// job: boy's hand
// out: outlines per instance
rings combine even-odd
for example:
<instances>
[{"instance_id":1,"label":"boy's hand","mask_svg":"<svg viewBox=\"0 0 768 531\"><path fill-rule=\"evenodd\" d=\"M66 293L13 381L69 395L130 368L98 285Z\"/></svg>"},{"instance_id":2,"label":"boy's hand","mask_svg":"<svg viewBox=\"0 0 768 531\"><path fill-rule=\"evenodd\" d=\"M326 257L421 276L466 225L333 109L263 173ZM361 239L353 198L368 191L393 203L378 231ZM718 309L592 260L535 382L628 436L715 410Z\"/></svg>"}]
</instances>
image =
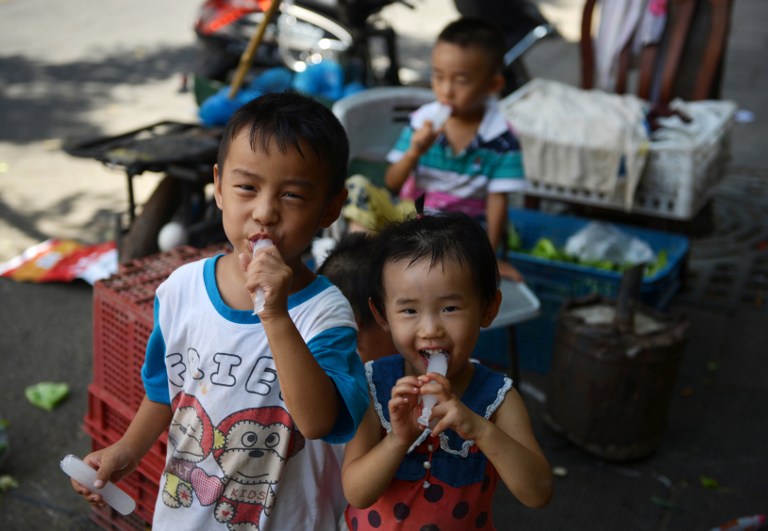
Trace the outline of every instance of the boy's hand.
<instances>
[{"instance_id":1,"label":"boy's hand","mask_svg":"<svg viewBox=\"0 0 768 531\"><path fill-rule=\"evenodd\" d=\"M437 403L433 408L430 423L432 435L437 436L448 428L454 429L465 440L475 440L477 431L481 428L483 418L472 411L457 398L451 391L450 381L445 377L436 373L431 373L418 377L422 384L420 391L421 395L431 394L437 397Z\"/></svg>"},{"instance_id":2,"label":"boy's hand","mask_svg":"<svg viewBox=\"0 0 768 531\"><path fill-rule=\"evenodd\" d=\"M240 265L245 277L245 286L253 300L257 289L264 290L265 301L264 308L259 315L263 318L271 312L285 311L292 274L292 270L284 261L277 247L273 245L259 249L253 257L241 252L239 256Z\"/></svg>"},{"instance_id":3,"label":"boy's hand","mask_svg":"<svg viewBox=\"0 0 768 531\"><path fill-rule=\"evenodd\" d=\"M416 376L404 376L397 381L391 392L391 398L388 404L392 430L391 434L398 439L399 443L408 448L419 437L421 430L417 422L421 407L419 403L420 390L422 383Z\"/></svg>"},{"instance_id":4,"label":"boy's hand","mask_svg":"<svg viewBox=\"0 0 768 531\"><path fill-rule=\"evenodd\" d=\"M101 508L107 506L101 495L93 492L89 489L96 487L101 488L109 481L115 483L133 471L136 467L137 463L131 453L118 442L106 448L92 453L83 458L84 462L96 470L96 480L95 485L84 485L73 479L70 480L74 490L88 501L92 505Z\"/></svg>"},{"instance_id":5,"label":"boy's hand","mask_svg":"<svg viewBox=\"0 0 768 531\"><path fill-rule=\"evenodd\" d=\"M433 130L432 121L426 120L420 129L415 130L411 139L411 148L415 153L419 157L428 151L443 129Z\"/></svg>"},{"instance_id":6,"label":"boy's hand","mask_svg":"<svg viewBox=\"0 0 768 531\"><path fill-rule=\"evenodd\" d=\"M499 273L502 278L506 278L514 281L519 283L524 281L522 274L509 262L500 258L497 262Z\"/></svg>"}]
</instances>

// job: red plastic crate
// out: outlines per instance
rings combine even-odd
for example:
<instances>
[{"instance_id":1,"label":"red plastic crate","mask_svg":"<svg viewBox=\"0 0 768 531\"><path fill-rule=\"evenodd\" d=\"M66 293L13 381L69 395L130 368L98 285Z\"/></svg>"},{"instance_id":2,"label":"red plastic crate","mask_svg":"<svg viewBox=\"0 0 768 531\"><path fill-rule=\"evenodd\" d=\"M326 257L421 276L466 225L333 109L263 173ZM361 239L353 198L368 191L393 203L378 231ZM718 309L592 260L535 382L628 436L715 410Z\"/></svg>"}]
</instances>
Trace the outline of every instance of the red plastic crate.
<instances>
[{"instance_id":1,"label":"red plastic crate","mask_svg":"<svg viewBox=\"0 0 768 531\"><path fill-rule=\"evenodd\" d=\"M123 403L119 402L93 384L88 387L88 409L83 426L84 430L92 439L105 446L115 443L124 433L135 413ZM167 446L167 430L153 445L139 464L138 469L146 475L157 480L164 471Z\"/></svg>"},{"instance_id":2,"label":"red plastic crate","mask_svg":"<svg viewBox=\"0 0 768 531\"><path fill-rule=\"evenodd\" d=\"M186 263L227 251L228 247L222 244L202 249L184 246L165 252L135 260L122 266L117 274L94 285L93 314L93 383L120 400L133 411L137 410L144 396L144 389L140 374L145 354L145 349L153 324L153 304L156 289L175 269Z\"/></svg>"},{"instance_id":3,"label":"red plastic crate","mask_svg":"<svg viewBox=\"0 0 768 531\"><path fill-rule=\"evenodd\" d=\"M143 531L151 529L151 525L139 518L134 514L126 516L119 513L107 505L103 508L92 507L90 516L91 521L98 525L101 529L111 531Z\"/></svg>"}]
</instances>

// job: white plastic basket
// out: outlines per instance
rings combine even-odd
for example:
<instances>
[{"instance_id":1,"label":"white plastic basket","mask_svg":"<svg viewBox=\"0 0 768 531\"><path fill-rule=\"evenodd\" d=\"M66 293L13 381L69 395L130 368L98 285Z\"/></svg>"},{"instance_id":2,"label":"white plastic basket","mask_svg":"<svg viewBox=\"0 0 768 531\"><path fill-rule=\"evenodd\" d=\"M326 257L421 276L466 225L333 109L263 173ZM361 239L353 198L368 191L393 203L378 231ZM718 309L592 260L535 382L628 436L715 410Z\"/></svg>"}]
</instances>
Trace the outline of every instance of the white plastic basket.
<instances>
[{"instance_id":1,"label":"white plastic basket","mask_svg":"<svg viewBox=\"0 0 768 531\"><path fill-rule=\"evenodd\" d=\"M693 218L711 197L713 189L723 177L725 166L730 156L730 141L735 105L728 101L707 101L710 105L719 107L723 118L722 126L690 148L659 145L652 142L645 170L635 193L631 211L668 219L687 220ZM612 195L582 189L554 186L542 181L529 180L526 194L542 198L559 200L618 210L626 210L620 198L624 191L617 187L617 193Z\"/></svg>"},{"instance_id":2,"label":"white plastic basket","mask_svg":"<svg viewBox=\"0 0 768 531\"><path fill-rule=\"evenodd\" d=\"M711 197L713 189L723 177L726 164L730 156L730 139L736 105L729 101L703 101L694 103L705 105L717 114L719 121L718 127L711 131L688 149L652 142L645 173L639 184L634 203L637 209L664 217L680 219L689 219L696 215L701 208Z\"/></svg>"},{"instance_id":3,"label":"white plastic basket","mask_svg":"<svg viewBox=\"0 0 768 531\"><path fill-rule=\"evenodd\" d=\"M693 218L710 198L714 187L718 184L724 173L725 164L730 156L730 137L736 106L732 101L708 101L684 102L687 107L708 114L708 127L689 142L651 141L645 167L632 200L631 208L627 208L623 199L625 194L623 179L618 179L613 192L605 192L578 186L570 187L562 184L562 179L554 178L554 172L560 171L549 157L540 157L532 162L536 167L528 168L525 157L526 132L520 134L528 185L526 195L625 211L678 220L687 220ZM511 105L528 91L535 90L535 86L521 88L518 95L511 95L509 101L502 103L502 110ZM549 145L550 153L555 153L561 146ZM563 126L568 127L568 121L564 118ZM562 146L562 149L572 149L572 146Z\"/></svg>"}]
</instances>

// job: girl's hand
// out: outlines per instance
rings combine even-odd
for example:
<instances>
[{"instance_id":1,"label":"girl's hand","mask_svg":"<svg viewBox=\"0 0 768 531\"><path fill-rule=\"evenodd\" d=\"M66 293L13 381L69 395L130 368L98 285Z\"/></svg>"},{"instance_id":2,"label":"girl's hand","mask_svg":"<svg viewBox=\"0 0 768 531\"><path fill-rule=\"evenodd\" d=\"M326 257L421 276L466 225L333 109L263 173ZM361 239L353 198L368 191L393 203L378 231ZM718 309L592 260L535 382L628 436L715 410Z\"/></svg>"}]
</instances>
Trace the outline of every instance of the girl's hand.
<instances>
[{"instance_id":1,"label":"girl's hand","mask_svg":"<svg viewBox=\"0 0 768 531\"><path fill-rule=\"evenodd\" d=\"M431 373L418 377L423 384L420 390L421 395L431 394L437 397L437 403L433 408L430 423L432 433L435 437L450 427L466 440L474 440L477 432L482 425L482 418L463 404L459 398L452 394L450 381L446 377L436 373Z\"/></svg>"},{"instance_id":2,"label":"girl's hand","mask_svg":"<svg viewBox=\"0 0 768 531\"><path fill-rule=\"evenodd\" d=\"M420 388L423 384L419 379L413 376L404 376L397 381L391 392L391 398L388 404L392 431L392 435L398 439L400 443L408 447L418 438L421 430L417 422L421 407L419 403Z\"/></svg>"}]
</instances>

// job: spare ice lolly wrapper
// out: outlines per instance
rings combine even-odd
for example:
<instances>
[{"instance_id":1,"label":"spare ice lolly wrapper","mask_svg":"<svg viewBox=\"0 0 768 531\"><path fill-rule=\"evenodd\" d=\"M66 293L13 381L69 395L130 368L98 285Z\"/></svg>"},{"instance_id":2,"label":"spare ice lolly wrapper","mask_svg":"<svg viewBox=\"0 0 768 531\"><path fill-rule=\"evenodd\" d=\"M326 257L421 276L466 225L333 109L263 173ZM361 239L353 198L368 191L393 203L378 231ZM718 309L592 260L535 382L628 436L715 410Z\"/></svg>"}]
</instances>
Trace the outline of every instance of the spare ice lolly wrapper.
<instances>
[{"instance_id":1,"label":"spare ice lolly wrapper","mask_svg":"<svg viewBox=\"0 0 768 531\"><path fill-rule=\"evenodd\" d=\"M430 355L427 368L427 373L436 373L444 376L447 372L447 367L448 359L446 354L442 352L435 352ZM422 398L422 404L423 406L422 413L418 420L419 423L425 426L429 426L429 418L431 414L431 411L437 400L436 396L432 395L424 395Z\"/></svg>"},{"instance_id":2,"label":"spare ice lolly wrapper","mask_svg":"<svg viewBox=\"0 0 768 531\"><path fill-rule=\"evenodd\" d=\"M130 514L135 508L135 501L125 492L110 481L108 482L100 489L94 488L94 483L96 479L96 471L76 456L69 454L62 459L60 463L61 469L71 477L92 491L101 495L104 501L120 513L124 515Z\"/></svg>"},{"instance_id":3,"label":"spare ice lolly wrapper","mask_svg":"<svg viewBox=\"0 0 768 531\"><path fill-rule=\"evenodd\" d=\"M265 302L265 297L264 290L258 287L254 296L254 308L253 315L257 315L263 310ZM255 259L256 254L259 249L273 245L273 243L270 239L261 239L254 242L252 251L253 255L252 255Z\"/></svg>"}]
</instances>

